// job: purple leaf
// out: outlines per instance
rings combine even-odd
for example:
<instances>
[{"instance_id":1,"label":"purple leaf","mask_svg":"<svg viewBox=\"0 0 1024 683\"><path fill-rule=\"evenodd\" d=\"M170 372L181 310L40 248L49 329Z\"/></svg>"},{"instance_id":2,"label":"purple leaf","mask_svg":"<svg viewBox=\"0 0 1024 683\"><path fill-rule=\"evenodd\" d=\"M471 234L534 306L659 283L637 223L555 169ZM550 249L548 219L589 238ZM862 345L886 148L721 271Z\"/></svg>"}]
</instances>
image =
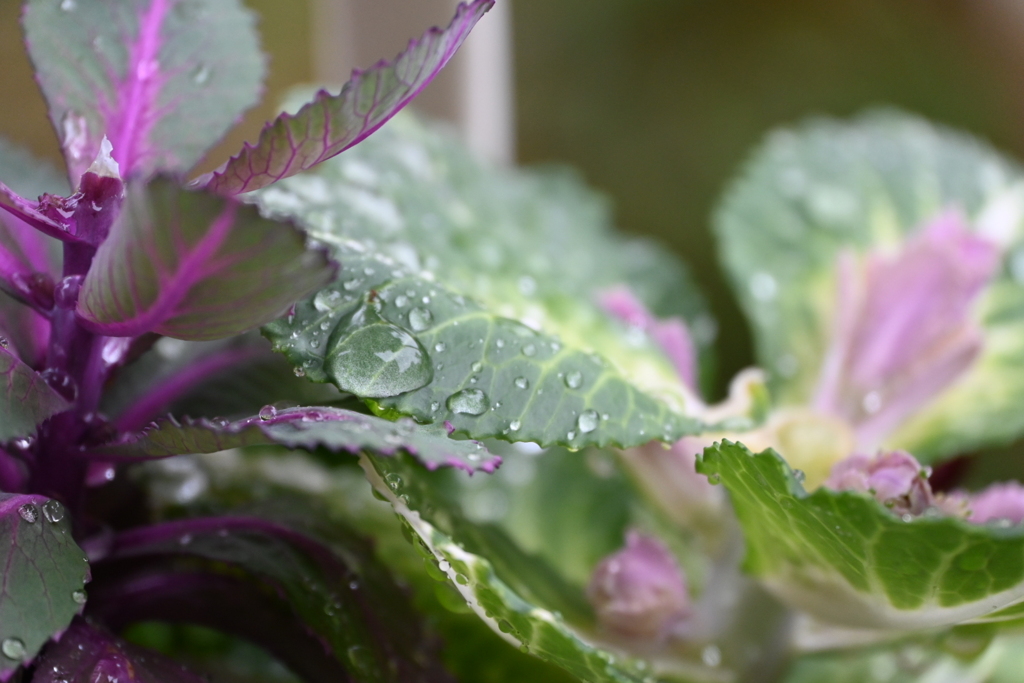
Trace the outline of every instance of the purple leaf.
<instances>
[{"instance_id":1,"label":"purple leaf","mask_svg":"<svg viewBox=\"0 0 1024 683\"><path fill-rule=\"evenodd\" d=\"M318 290L334 278L336 267L323 252L306 249L306 235L292 225L262 218L254 207L204 192L185 191L168 179L159 179L148 185L131 184L123 209L108 238L100 247L82 288L77 311L87 329L109 336L137 336L148 331L187 340L212 340L237 334L280 317L293 302Z\"/></svg>"},{"instance_id":2,"label":"purple leaf","mask_svg":"<svg viewBox=\"0 0 1024 683\"><path fill-rule=\"evenodd\" d=\"M384 455L393 455L400 451L408 452L430 469L446 466L458 467L467 471L493 472L502 461L474 441L450 439L442 429L427 425L418 425L411 420L390 422L381 418L336 408L318 407L277 410L268 405L258 416L230 423L221 423L207 419L177 421L172 418L158 421L148 430L125 437L122 442L96 448L89 456L101 459L150 459L190 453L212 453L243 446L275 444L311 450L325 448L333 452L359 453L365 450Z\"/></svg>"},{"instance_id":3,"label":"purple leaf","mask_svg":"<svg viewBox=\"0 0 1024 683\"><path fill-rule=\"evenodd\" d=\"M324 511L303 511L309 522L280 523L257 517L240 516L188 519L129 531L116 536L109 555L97 564L89 609L115 627L137 620L155 618L204 624L254 640L280 658L287 666L316 680L350 680L420 682L452 680L437 663L435 646L403 592L373 557L372 546L336 525L317 525ZM280 501L293 518L302 505L296 501ZM318 678L316 671L335 675ZM350 676L337 677L346 669Z\"/></svg>"},{"instance_id":4,"label":"purple leaf","mask_svg":"<svg viewBox=\"0 0 1024 683\"><path fill-rule=\"evenodd\" d=\"M216 171L200 178L196 182L220 194L232 195L255 190L310 168L340 153L371 135L420 93L444 67L462 44L475 24L493 4L494 0L474 0L468 4L460 4L452 22L446 30L432 28L418 40L411 41L407 49L392 62L382 61L365 71L355 71L351 79L335 97L321 90L314 100L294 114L283 114L265 127L256 146L246 144L242 151Z\"/></svg>"},{"instance_id":5,"label":"purple leaf","mask_svg":"<svg viewBox=\"0 0 1024 683\"><path fill-rule=\"evenodd\" d=\"M621 286L603 292L600 297L601 306L615 318L630 326L642 330L651 337L673 364L679 377L688 388L697 392L696 380L698 369L697 352L686 324L682 318L657 319L646 307L627 287Z\"/></svg>"},{"instance_id":6,"label":"purple leaf","mask_svg":"<svg viewBox=\"0 0 1024 683\"><path fill-rule=\"evenodd\" d=\"M44 381L42 377L16 357L3 341L0 341L0 442L30 435L34 433L38 425L48 418L69 408L70 404Z\"/></svg>"},{"instance_id":7,"label":"purple leaf","mask_svg":"<svg viewBox=\"0 0 1024 683\"><path fill-rule=\"evenodd\" d=\"M40 659L31 683L205 683L205 679L189 671L182 665L154 652L129 644L98 626L83 619L77 619L60 640L47 648Z\"/></svg>"},{"instance_id":8,"label":"purple leaf","mask_svg":"<svg viewBox=\"0 0 1024 683\"><path fill-rule=\"evenodd\" d=\"M7 681L20 664L30 662L47 640L60 634L80 610L86 599L83 586L89 580L89 568L84 554L71 538L69 520L61 503L36 495L0 494L0 576L0 681Z\"/></svg>"},{"instance_id":9,"label":"purple leaf","mask_svg":"<svg viewBox=\"0 0 1024 683\"><path fill-rule=\"evenodd\" d=\"M983 343L981 331L972 316L973 305L999 265L998 247L970 231L962 216L953 211L941 215L909 238L896 255L870 254L860 264L850 252L839 257L838 269L837 320L819 378L814 408L844 418L855 427L859 450L871 452L900 424L946 389L969 368L980 353Z\"/></svg>"},{"instance_id":10,"label":"purple leaf","mask_svg":"<svg viewBox=\"0 0 1024 683\"><path fill-rule=\"evenodd\" d=\"M61 139L72 188L97 155L104 135L109 138L123 178L146 176L159 172L185 173L222 136L244 111L258 100L264 68L253 27L253 15L234 0L28 0L23 20L29 52L49 108L50 118Z\"/></svg>"}]
</instances>

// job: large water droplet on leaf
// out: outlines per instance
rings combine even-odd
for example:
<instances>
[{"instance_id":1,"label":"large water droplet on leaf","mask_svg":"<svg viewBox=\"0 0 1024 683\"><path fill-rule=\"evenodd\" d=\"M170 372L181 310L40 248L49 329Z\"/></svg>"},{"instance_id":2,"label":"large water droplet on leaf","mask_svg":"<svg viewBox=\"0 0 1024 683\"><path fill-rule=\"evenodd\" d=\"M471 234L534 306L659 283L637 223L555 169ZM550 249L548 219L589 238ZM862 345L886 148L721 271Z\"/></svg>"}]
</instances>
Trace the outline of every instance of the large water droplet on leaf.
<instances>
[{"instance_id":1,"label":"large water droplet on leaf","mask_svg":"<svg viewBox=\"0 0 1024 683\"><path fill-rule=\"evenodd\" d=\"M330 311L336 307L340 302L342 297L341 293L336 290L330 289L326 289L318 292L313 301L314 307L317 311L322 313Z\"/></svg>"},{"instance_id":2,"label":"large water droplet on leaf","mask_svg":"<svg viewBox=\"0 0 1024 683\"><path fill-rule=\"evenodd\" d=\"M374 311L363 308L354 315L348 329L357 328L337 340L331 339L324 365L325 371L340 389L362 397L381 398L396 396L423 387L433 379L433 372L427 352L411 334L396 326L380 319Z\"/></svg>"},{"instance_id":3,"label":"large water droplet on leaf","mask_svg":"<svg viewBox=\"0 0 1024 683\"><path fill-rule=\"evenodd\" d=\"M583 377L581 372L577 371L569 371L564 378L564 382L568 388L577 389L582 385Z\"/></svg>"},{"instance_id":4,"label":"large water droplet on leaf","mask_svg":"<svg viewBox=\"0 0 1024 683\"><path fill-rule=\"evenodd\" d=\"M449 396L446 403L449 410L458 414L465 414L474 416L483 414L489 408L489 400L486 394L482 391L478 389L465 389Z\"/></svg>"},{"instance_id":5,"label":"large water droplet on leaf","mask_svg":"<svg viewBox=\"0 0 1024 683\"><path fill-rule=\"evenodd\" d=\"M85 604L87 601L87 593L83 590L77 590L72 592L72 599L78 604Z\"/></svg>"}]
</instances>

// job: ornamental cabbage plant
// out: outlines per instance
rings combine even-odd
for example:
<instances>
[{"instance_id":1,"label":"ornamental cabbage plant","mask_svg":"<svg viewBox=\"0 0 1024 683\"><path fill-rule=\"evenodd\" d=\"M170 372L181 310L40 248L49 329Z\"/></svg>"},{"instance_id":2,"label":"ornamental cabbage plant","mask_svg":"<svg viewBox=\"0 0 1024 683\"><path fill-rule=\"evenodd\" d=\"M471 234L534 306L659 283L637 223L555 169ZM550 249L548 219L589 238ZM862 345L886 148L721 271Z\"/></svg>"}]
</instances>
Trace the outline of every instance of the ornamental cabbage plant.
<instances>
[{"instance_id":1,"label":"ornamental cabbage plant","mask_svg":"<svg viewBox=\"0 0 1024 683\"><path fill-rule=\"evenodd\" d=\"M0 554L0 682L44 683L249 681L705 683L847 681L1016 681L1024 663L1024 494L1010 444L1023 434L1021 362L1024 332L1024 174L1019 166L978 141L895 111L873 112L851 121L817 120L771 135L725 192L714 218L724 267L751 322L761 367L740 372L723 400L710 397L715 324L683 266L656 244L616 233L607 203L568 169L496 169L477 160L444 130L401 111L445 65L495 0L464 2L447 28L428 30L395 59L357 72L338 94L296 92L254 142L207 175L193 170L259 95L264 69L252 16L238 0L26 0L23 13L25 41L66 162L63 174L0 140Z\"/></svg>"}]
</instances>

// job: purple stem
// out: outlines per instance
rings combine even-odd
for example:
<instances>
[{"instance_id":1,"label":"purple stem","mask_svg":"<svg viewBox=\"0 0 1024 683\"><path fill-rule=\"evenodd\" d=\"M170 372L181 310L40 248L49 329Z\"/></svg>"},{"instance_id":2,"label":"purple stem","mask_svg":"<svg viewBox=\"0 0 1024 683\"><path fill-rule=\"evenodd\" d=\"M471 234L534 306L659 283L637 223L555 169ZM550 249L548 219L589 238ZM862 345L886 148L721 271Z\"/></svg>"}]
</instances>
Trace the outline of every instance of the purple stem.
<instances>
[{"instance_id":1,"label":"purple stem","mask_svg":"<svg viewBox=\"0 0 1024 683\"><path fill-rule=\"evenodd\" d=\"M173 402L207 380L213 375L240 364L256 359L264 354L263 349L228 349L211 355L192 365L182 372L164 381L151 390L115 421L117 427L121 432L140 431Z\"/></svg>"}]
</instances>

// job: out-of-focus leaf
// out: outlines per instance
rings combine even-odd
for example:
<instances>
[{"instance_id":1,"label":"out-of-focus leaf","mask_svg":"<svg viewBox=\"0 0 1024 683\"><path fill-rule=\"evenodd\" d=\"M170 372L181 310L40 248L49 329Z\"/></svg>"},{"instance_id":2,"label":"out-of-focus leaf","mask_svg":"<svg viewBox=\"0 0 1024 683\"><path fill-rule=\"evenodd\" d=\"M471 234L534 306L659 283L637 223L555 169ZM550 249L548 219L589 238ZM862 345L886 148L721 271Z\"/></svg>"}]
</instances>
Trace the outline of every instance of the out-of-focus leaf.
<instances>
[{"instance_id":1,"label":"out-of-focus leaf","mask_svg":"<svg viewBox=\"0 0 1024 683\"><path fill-rule=\"evenodd\" d=\"M925 461L1012 440L1024 432L1024 419L1017 407L1024 396L1024 382L1014 370L1022 362L1024 331L1024 270L1020 266L1024 245L1024 176L1019 168L979 141L900 113L872 113L850 122L814 120L797 129L774 132L727 191L715 215L723 261L754 330L760 363L772 373L773 385L783 404L801 404L810 400L829 343L836 307L836 263L841 250L892 250L910 234L952 206L965 213L977 231L1003 248L1005 264L975 306L984 334L984 349L969 371L888 440L887 446L906 448Z\"/></svg>"},{"instance_id":2,"label":"out-of-focus leaf","mask_svg":"<svg viewBox=\"0 0 1024 683\"><path fill-rule=\"evenodd\" d=\"M52 644L41 658L32 679L32 683L95 683L99 681L122 683L203 683L206 679L190 671L180 664L158 654L129 644L97 626L80 619L71 626L58 643Z\"/></svg>"},{"instance_id":3,"label":"out-of-focus leaf","mask_svg":"<svg viewBox=\"0 0 1024 683\"><path fill-rule=\"evenodd\" d=\"M29 52L49 107L51 121L60 136L72 187L97 156L103 136L109 137L122 177L147 176L157 172L183 173L193 166L259 96L264 69L254 28L254 15L236 0L31 0L25 4L24 24Z\"/></svg>"},{"instance_id":4,"label":"out-of-focus leaf","mask_svg":"<svg viewBox=\"0 0 1024 683\"><path fill-rule=\"evenodd\" d=\"M139 434L128 435L120 442L98 448L96 452L104 457L147 459L194 453L212 453L245 446L274 444L310 450L324 448L334 452L358 453L368 451L383 455L394 455L400 451L409 453L431 470L446 465L470 471L492 471L502 462L476 441L452 440L439 427L418 425L408 418L395 423L376 417L337 408L311 407L276 410L269 406L260 415L231 423L206 420L186 420L163 419Z\"/></svg>"},{"instance_id":5,"label":"out-of-focus leaf","mask_svg":"<svg viewBox=\"0 0 1024 683\"><path fill-rule=\"evenodd\" d=\"M1024 600L1024 526L972 525L961 519L933 514L899 517L868 494L846 491L838 492L822 487L808 494L781 457L770 450L754 455L742 445L725 441L705 450L697 471L725 485L744 531L747 553L744 566L789 605L803 610L825 622L863 628L930 629L971 621L1000 620L997 611Z\"/></svg>"},{"instance_id":6,"label":"out-of-focus leaf","mask_svg":"<svg viewBox=\"0 0 1024 683\"><path fill-rule=\"evenodd\" d=\"M282 314L294 301L324 286L333 276L336 266L320 251L306 249L305 234L291 225L260 217L256 209L209 193L186 191L164 178L150 184L130 186L124 207L109 236L100 247L83 284L77 312L94 332L111 336L136 336L149 331L187 340L212 340L237 334L267 322Z\"/></svg>"},{"instance_id":7,"label":"out-of-focus leaf","mask_svg":"<svg viewBox=\"0 0 1024 683\"><path fill-rule=\"evenodd\" d=\"M71 537L69 520L63 507L59 502L35 495L20 495L0 493L0 555L3 559L0 598L0 681L7 681L19 666L32 660L44 644L52 637L59 636L86 602L84 585L89 578L89 569L85 555Z\"/></svg>"},{"instance_id":8,"label":"out-of-focus leaf","mask_svg":"<svg viewBox=\"0 0 1024 683\"><path fill-rule=\"evenodd\" d=\"M284 113L265 128L255 146L247 144L240 153L215 172L198 181L214 192L231 195L256 190L310 168L352 147L373 133L418 95L445 66L461 45L476 23L493 5L494 0L474 0L459 5L453 20L447 29L432 28L418 40L411 41L407 49L392 62L383 61L365 71L357 71L336 97L321 90L314 100L294 114Z\"/></svg>"},{"instance_id":9,"label":"out-of-focus leaf","mask_svg":"<svg viewBox=\"0 0 1024 683\"><path fill-rule=\"evenodd\" d=\"M181 520L119 534L107 558L96 565L95 610L109 623L120 625L139 620L185 621L208 626L254 640L307 680L330 680L446 682L451 680L436 661L436 645L425 631L405 595L382 566L373 560L371 546L338 525L316 524L316 510L298 516L298 507L289 503L290 517L299 519L282 523L251 516L231 516ZM233 603L234 610L223 609Z\"/></svg>"},{"instance_id":10,"label":"out-of-focus leaf","mask_svg":"<svg viewBox=\"0 0 1024 683\"><path fill-rule=\"evenodd\" d=\"M689 676L675 671L672 677L643 661L615 654L596 645L573 626L588 627L592 618L580 588L569 583L543 559L526 553L496 526L470 521L458 506L438 495L436 477L439 473L424 473L407 460L369 457L361 461L368 476L378 493L387 497L407 527L428 554L431 574L457 591L479 618L511 644L586 681L623 683L656 680L664 673L666 680L699 680L699 667L694 667Z\"/></svg>"},{"instance_id":11,"label":"out-of-focus leaf","mask_svg":"<svg viewBox=\"0 0 1024 683\"><path fill-rule=\"evenodd\" d=\"M0 386L0 441L6 441L14 438L33 434L40 423L57 413L67 409L71 406L65 399L46 383L41 376L21 361L3 343L0 347L0 375L4 379Z\"/></svg>"}]
</instances>

